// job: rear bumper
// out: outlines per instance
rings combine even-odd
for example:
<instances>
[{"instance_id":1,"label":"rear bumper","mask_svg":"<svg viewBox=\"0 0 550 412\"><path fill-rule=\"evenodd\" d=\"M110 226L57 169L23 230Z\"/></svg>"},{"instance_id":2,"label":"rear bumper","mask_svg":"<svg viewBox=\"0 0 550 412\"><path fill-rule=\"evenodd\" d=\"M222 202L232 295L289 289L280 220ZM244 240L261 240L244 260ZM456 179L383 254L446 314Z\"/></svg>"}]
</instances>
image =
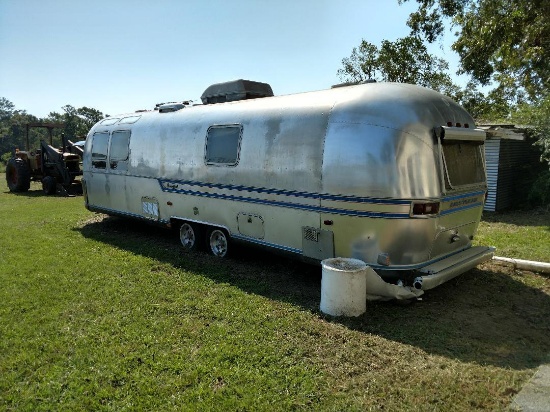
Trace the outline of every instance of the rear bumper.
<instances>
[{"instance_id":1,"label":"rear bumper","mask_svg":"<svg viewBox=\"0 0 550 412\"><path fill-rule=\"evenodd\" d=\"M418 276L415 280L415 287L424 290L428 290L434 288L451 279L473 268L479 264L492 259L495 249L494 247L477 246L470 248L417 270Z\"/></svg>"}]
</instances>

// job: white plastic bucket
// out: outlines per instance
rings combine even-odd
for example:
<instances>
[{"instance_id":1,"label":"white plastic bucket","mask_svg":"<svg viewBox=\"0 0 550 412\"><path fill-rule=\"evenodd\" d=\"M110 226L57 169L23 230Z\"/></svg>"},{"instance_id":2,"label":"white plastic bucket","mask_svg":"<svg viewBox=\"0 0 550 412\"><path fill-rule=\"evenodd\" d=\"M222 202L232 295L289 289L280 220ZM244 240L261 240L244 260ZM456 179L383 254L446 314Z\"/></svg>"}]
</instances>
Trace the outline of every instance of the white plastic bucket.
<instances>
[{"instance_id":1,"label":"white plastic bucket","mask_svg":"<svg viewBox=\"0 0 550 412\"><path fill-rule=\"evenodd\" d=\"M349 258L330 258L322 261L322 272L320 309L323 313L334 316L359 316L366 312L366 263L360 260Z\"/></svg>"}]
</instances>

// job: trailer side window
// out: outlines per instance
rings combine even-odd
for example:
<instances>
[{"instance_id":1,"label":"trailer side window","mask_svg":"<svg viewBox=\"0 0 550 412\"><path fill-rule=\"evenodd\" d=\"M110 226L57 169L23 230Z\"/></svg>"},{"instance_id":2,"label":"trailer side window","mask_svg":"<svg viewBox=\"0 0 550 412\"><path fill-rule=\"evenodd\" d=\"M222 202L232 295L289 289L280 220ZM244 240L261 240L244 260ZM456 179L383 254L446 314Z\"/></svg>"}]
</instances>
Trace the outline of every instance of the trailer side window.
<instances>
[{"instance_id":1,"label":"trailer side window","mask_svg":"<svg viewBox=\"0 0 550 412\"><path fill-rule=\"evenodd\" d=\"M127 163L129 156L129 144L131 131L127 130L122 131L113 131L111 138L111 143L109 160L110 168L113 169L123 170L127 170Z\"/></svg>"},{"instance_id":2,"label":"trailer side window","mask_svg":"<svg viewBox=\"0 0 550 412\"><path fill-rule=\"evenodd\" d=\"M238 165L240 148L242 127L241 125L226 125L222 126L211 126L208 130L206 140L205 160L207 165L218 165L233 166Z\"/></svg>"},{"instance_id":3,"label":"trailer side window","mask_svg":"<svg viewBox=\"0 0 550 412\"><path fill-rule=\"evenodd\" d=\"M108 147L109 136L109 132L103 132L101 133L96 133L93 135L92 146L92 167L102 169L106 169L106 163Z\"/></svg>"}]
</instances>

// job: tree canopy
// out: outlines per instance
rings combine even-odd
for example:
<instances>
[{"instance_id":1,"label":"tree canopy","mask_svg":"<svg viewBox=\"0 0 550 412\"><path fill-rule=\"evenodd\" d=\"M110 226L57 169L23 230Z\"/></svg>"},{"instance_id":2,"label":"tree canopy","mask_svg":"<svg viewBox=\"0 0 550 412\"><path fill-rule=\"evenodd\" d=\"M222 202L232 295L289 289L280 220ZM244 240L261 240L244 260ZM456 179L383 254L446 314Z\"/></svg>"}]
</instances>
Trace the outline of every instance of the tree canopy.
<instances>
[{"instance_id":1,"label":"tree canopy","mask_svg":"<svg viewBox=\"0 0 550 412\"><path fill-rule=\"evenodd\" d=\"M417 2L417 10L410 14L407 23L411 30L410 36L392 42L384 40L379 48L363 39L358 48L353 49L351 56L342 60L342 68L337 72L341 79L355 82L370 79L414 83L428 87L448 95L460 103L479 121L515 123L532 126L533 133L543 150L543 159L550 161L550 61L550 0L397 0L399 4ZM470 81L464 89L456 86L447 72L448 64L442 59L428 53L425 44L440 41L446 29L452 30L455 38L452 48L460 56L459 74L470 75ZM479 86L492 87L488 92L479 91Z\"/></svg>"},{"instance_id":2,"label":"tree canopy","mask_svg":"<svg viewBox=\"0 0 550 412\"><path fill-rule=\"evenodd\" d=\"M534 102L544 98L550 88L550 0L415 0L418 4L418 10L410 15L407 23L411 29L412 34L421 36L429 42L434 42L444 33L445 23L449 21L456 30L456 40L452 47L460 57L461 72L469 74L483 85L487 85L492 81L510 91L521 92L515 96L520 102L524 97ZM397 0L401 4L412 0Z\"/></svg>"},{"instance_id":3,"label":"tree canopy","mask_svg":"<svg viewBox=\"0 0 550 412\"><path fill-rule=\"evenodd\" d=\"M351 55L341 61L343 66L337 73L342 80L348 82L362 82L368 80L409 83L417 84L443 92L448 92L453 86L451 79L447 73L448 63L444 60L428 53L426 46L418 37L408 36L392 42L387 40L382 41L380 48L366 40L362 40L358 48L353 48Z\"/></svg>"},{"instance_id":4,"label":"tree canopy","mask_svg":"<svg viewBox=\"0 0 550 412\"><path fill-rule=\"evenodd\" d=\"M20 110L16 109L14 104L5 97L0 97L0 155L11 154L16 147L21 149L25 148L26 123L47 122L64 123L64 129L56 129L53 131L54 137L59 139L60 134L63 133L70 139L75 141L84 138L90 128L97 122L105 117L99 110L87 107L75 108L70 105L62 106L63 113L54 112L50 112L48 116L40 119L35 116L29 114L24 110ZM30 130L30 139L31 149L39 148L39 139L47 139L47 130L40 128L34 128Z\"/></svg>"},{"instance_id":5,"label":"tree canopy","mask_svg":"<svg viewBox=\"0 0 550 412\"><path fill-rule=\"evenodd\" d=\"M505 118L509 121L532 126L533 134L543 151L542 158L550 163L550 67L550 0L415 0L418 5L417 11L412 13L407 22L413 35L421 36L429 42L434 42L443 34L446 22L450 24L455 30L456 39L452 46L460 58L460 72L469 74L475 82L485 85L497 85L488 95L496 99L499 105L485 105L490 111L483 114L494 120ZM413 0L397 0L400 4Z\"/></svg>"}]
</instances>

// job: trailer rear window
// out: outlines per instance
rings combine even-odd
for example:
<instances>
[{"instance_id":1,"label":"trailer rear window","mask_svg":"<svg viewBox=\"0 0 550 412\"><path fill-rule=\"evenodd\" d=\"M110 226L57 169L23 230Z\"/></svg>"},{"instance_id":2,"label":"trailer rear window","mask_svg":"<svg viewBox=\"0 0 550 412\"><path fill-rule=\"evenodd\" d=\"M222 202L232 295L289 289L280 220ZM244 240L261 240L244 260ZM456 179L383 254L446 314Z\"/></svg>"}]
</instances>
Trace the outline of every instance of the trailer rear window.
<instances>
[{"instance_id":1,"label":"trailer rear window","mask_svg":"<svg viewBox=\"0 0 550 412\"><path fill-rule=\"evenodd\" d=\"M241 125L225 125L223 126L212 126L208 129L206 141L205 159L207 165L217 165L234 166L238 164L240 148L241 134L242 129Z\"/></svg>"},{"instance_id":2,"label":"trailer rear window","mask_svg":"<svg viewBox=\"0 0 550 412\"><path fill-rule=\"evenodd\" d=\"M109 133L103 132L105 133L96 133L93 135L92 146L92 167L103 169L107 168L106 167L106 163L108 147L109 137Z\"/></svg>"},{"instance_id":3,"label":"trailer rear window","mask_svg":"<svg viewBox=\"0 0 550 412\"><path fill-rule=\"evenodd\" d=\"M483 145L473 142L456 142L448 143L444 142L442 145L443 151L443 156L446 174L445 184L447 189L451 189L462 186L480 184L485 182L485 173L483 157Z\"/></svg>"}]
</instances>

